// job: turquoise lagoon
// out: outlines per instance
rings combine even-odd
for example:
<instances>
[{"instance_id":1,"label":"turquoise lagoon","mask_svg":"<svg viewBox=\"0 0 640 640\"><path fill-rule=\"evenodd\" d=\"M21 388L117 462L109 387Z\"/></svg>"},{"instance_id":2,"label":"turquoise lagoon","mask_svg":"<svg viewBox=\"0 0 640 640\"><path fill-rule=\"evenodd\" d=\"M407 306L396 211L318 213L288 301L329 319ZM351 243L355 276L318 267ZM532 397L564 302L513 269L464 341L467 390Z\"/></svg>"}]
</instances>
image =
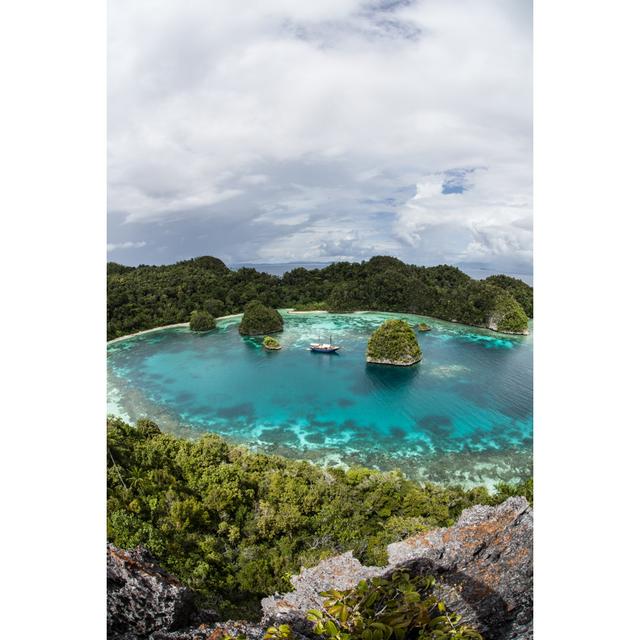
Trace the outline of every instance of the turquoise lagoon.
<instances>
[{"instance_id":1,"label":"turquoise lagoon","mask_svg":"<svg viewBox=\"0 0 640 640\"><path fill-rule=\"evenodd\" d=\"M328 466L362 465L385 470L399 469L416 480L491 486L498 480L516 481L532 474L532 336L510 336L427 318L434 330L418 335L424 360L410 369L365 363L366 344L370 333L386 319L399 316L413 324L424 321L424 317L387 313L328 314L324 313L294 314L283 311L285 330L277 336L284 348L272 353L261 348L261 338L242 338L237 332L238 317L222 320L213 332L195 335L186 328L172 328L137 336L108 344L108 412L132 421L144 416L157 420L163 429L188 437L212 431L255 450L309 460ZM328 341L330 335L342 348L337 356L308 352L309 342Z\"/></svg>"}]
</instances>

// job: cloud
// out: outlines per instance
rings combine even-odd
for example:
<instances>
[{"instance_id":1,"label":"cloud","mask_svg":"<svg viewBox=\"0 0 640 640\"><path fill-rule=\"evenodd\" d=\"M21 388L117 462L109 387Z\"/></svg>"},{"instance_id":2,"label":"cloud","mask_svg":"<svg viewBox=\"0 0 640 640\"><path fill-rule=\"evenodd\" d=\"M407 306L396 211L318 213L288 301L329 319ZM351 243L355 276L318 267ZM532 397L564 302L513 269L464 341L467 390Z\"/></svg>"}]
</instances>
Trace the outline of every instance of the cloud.
<instances>
[{"instance_id":1,"label":"cloud","mask_svg":"<svg viewBox=\"0 0 640 640\"><path fill-rule=\"evenodd\" d=\"M505 167L479 168L472 171L455 172L454 182L460 188L451 188L451 173L433 174L425 177L417 186L417 194L399 209L394 228L397 237L410 248L414 255L420 251L429 251L431 234L437 229L458 240L457 248L450 246L442 257L454 262L491 262L491 258L509 256L518 262L531 261L532 251L532 218L531 181L529 168L510 165Z\"/></svg>"},{"instance_id":2,"label":"cloud","mask_svg":"<svg viewBox=\"0 0 640 640\"><path fill-rule=\"evenodd\" d=\"M386 252L423 263L472 256L488 261L495 255L526 257L530 231L513 225L530 223L531 179L531 3L519 0L461 0L453 4L445 0L328 0L313 3L294 0L247 0L243 2L196 0L186 4L175 0L111 1L109 16L109 238L114 244L139 235L154 241L130 258L167 261L201 249L193 233L209 235L211 250L224 251L230 261L358 258L367 252Z\"/></svg>"},{"instance_id":3,"label":"cloud","mask_svg":"<svg viewBox=\"0 0 640 640\"><path fill-rule=\"evenodd\" d=\"M107 251L110 252L117 250L142 248L148 244L144 241L136 242L127 241L129 242L125 242L113 244L107 244Z\"/></svg>"}]
</instances>

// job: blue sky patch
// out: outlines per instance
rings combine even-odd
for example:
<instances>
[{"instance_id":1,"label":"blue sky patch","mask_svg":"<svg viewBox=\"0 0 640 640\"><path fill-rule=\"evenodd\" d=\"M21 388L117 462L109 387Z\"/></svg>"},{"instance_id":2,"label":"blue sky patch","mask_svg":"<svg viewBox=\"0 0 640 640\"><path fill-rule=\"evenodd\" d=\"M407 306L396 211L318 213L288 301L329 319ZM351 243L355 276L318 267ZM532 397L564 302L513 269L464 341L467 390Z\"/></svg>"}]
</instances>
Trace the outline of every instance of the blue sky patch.
<instances>
[{"instance_id":1,"label":"blue sky patch","mask_svg":"<svg viewBox=\"0 0 640 640\"><path fill-rule=\"evenodd\" d=\"M441 193L444 195L455 194L460 194L472 187L468 180L468 176L476 170L472 168L470 169L462 168L464 169L454 169L446 171L445 174L446 178L443 182Z\"/></svg>"}]
</instances>

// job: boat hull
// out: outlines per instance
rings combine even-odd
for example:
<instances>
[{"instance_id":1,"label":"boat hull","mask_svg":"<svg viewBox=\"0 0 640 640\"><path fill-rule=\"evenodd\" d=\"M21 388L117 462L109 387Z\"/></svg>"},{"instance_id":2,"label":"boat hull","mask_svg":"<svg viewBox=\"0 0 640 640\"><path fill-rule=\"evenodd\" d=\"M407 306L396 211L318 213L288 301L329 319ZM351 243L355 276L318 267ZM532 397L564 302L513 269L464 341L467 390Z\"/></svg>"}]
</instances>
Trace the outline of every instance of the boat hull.
<instances>
[{"instance_id":1,"label":"boat hull","mask_svg":"<svg viewBox=\"0 0 640 640\"><path fill-rule=\"evenodd\" d=\"M331 347L327 347L317 346L311 345L310 348L311 351L321 353L334 353L338 351L340 347L339 346Z\"/></svg>"}]
</instances>

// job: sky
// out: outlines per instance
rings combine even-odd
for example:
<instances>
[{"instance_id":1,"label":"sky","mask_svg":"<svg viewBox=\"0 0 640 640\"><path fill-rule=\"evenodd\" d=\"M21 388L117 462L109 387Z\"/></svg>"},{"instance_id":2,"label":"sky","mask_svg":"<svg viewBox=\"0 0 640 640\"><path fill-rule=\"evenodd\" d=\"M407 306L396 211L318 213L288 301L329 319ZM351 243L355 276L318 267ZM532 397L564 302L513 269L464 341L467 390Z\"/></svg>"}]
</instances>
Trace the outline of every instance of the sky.
<instances>
[{"instance_id":1,"label":"sky","mask_svg":"<svg viewBox=\"0 0 640 640\"><path fill-rule=\"evenodd\" d=\"M225 0L110 0L108 13L108 259L126 264L165 264L200 255L215 255L227 263L318 262L366 259L373 255L392 255L412 264L469 264L500 271L530 273L532 269L532 12L530 0Z\"/></svg>"}]
</instances>

